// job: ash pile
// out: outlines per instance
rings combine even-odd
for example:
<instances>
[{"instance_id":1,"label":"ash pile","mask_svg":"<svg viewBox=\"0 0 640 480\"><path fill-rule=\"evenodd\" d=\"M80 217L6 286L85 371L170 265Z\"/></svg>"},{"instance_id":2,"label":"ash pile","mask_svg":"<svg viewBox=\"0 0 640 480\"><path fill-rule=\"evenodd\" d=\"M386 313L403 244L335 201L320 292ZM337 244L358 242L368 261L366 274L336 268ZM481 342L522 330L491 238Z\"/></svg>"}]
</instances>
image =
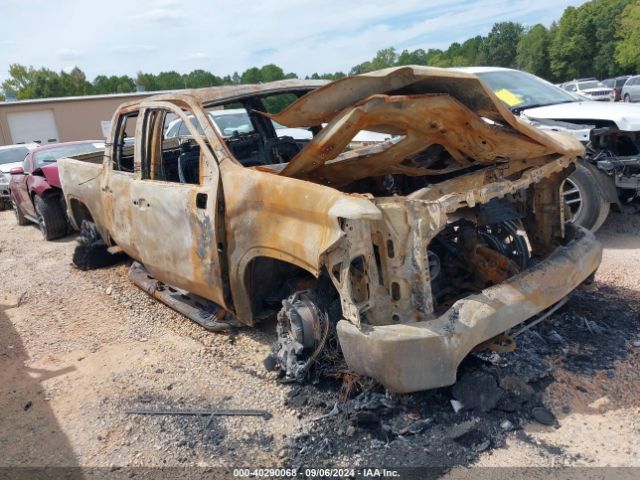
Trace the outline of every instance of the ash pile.
<instances>
[{"instance_id":1,"label":"ash pile","mask_svg":"<svg viewBox=\"0 0 640 480\"><path fill-rule=\"evenodd\" d=\"M484 452L504 445L508 434L535 446L542 455L570 456L559 448L542 444L528 436L522 427L529 422L536 422L548 428L559 428L559 418L572 412L567 404L553 411L544 404L544 391L555 381L554 372L559 368L581 375L594 376L602 372L610 379L615 375L615 362L627 356L630 342L638 339L640 328L635 310L613 290L605 287L595 293L580 291L575 293L567 304L545 321L518 336L516 348L510 352L481 351L470 354L458 369L458 382L453 386L408 395L393 395L367 379L346 376L346 384L321 375L311 384L292 386L286 401L288 406L297 410L300 417L306 419L303 428L289 440L285 459L290 466L382 465L387 466L426 466L446 469L472 463Z\"/></svg>"}]
</instances>

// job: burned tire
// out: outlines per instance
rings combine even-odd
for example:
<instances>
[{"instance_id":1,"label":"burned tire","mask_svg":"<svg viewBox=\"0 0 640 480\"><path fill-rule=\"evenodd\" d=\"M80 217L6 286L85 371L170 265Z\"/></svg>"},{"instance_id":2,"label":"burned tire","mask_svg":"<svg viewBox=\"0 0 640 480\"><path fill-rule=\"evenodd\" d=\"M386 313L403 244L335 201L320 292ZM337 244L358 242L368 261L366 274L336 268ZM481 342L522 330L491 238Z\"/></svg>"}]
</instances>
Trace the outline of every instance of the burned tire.
<instances>
[{"instance_id":1,"label":"burned tire","mask_svg":"<svg viewBox=\"0 0 640 480\"><path fill-rule=\"evenodd\" d=\"M46 197L34 196L34 205L40 230L46 240L50 241L66 235L68 228L67 218L59 197Z\"/></svg>"},{"instance_id":2,"label":"burned tire","mask_svg":"<svg viewBox=\"0 0 640 480\"><path fill-rule=\"evenodd\" d=\"M125 255L120 253L114 254L109 253L108 248L98 232L96 225L92 222L84 220L81 225L80 234L76 248L73 255L72 261L75 266L82 270L89 270L107 267L116 264L124 259Z\"/></svg>"},{"instance_id":3,"label":"burned tire","mask_svg":"<svg viewBox=\"0 0 640 480\"><path fill-rule=\"evenodd\" d=\"M563 182L562 189L562 194L566 203L571 211L571 222L595 232L602 224L608 215L610 208L610 204L604 197L599 186L597 181L587 167L583 166L578 162L576 165L576 170Z\"/></svg>"}]
</instances>

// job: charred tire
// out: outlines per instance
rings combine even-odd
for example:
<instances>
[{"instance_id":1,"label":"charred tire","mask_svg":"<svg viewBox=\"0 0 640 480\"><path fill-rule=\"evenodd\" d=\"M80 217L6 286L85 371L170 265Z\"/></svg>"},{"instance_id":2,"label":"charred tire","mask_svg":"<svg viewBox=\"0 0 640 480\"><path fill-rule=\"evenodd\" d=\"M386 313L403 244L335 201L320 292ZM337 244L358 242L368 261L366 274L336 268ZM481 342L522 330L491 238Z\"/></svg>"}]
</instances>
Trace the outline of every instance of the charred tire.
<instances>
[{"instance_id":1,"label":"charred tire","mask_svg":"<svg viewBox=\"0 0 640 480\"><path fill-rule=\"evenodd\" d=\"M11 204L10 200L0 199L0 211L3 211L9 208L10 208Z\"/></svg>"},{"instance_id":2,"label":"charred tire","mask_svg":"<svg viewBox=\"0 0 640 480\"><path fill-rule=\"evenodd\" d=\"M28 224L29 222L24 215L20 209L12 193L11 197L11 201L18 225L19 225L23 226Z\"/></svg>"},{"instance_id":3,"label":"charred tire","mask_svg":"<svg viewBox=\"0 0 640 480\"><path fill-rule=\"evenodd\" d=\"M630 96L627 93L624 97L624 102L629 103L631 102Z\"/></svg>"},{"instance_id":4,"label":"charred tire","mask_svg":"<svg viewBox=\"0 0 640 480\"><path fill-rule=\"evenodd\" d=\"M68 232L68 226L66 216L59 197L55 196L51 197L46 197L34 196L34 204L39 227L45 239L49 241L62 237Z\"/></svg>"},{"instance_id":5,"label":"charred tire","mask_svg":"<svg viewBox=\"0 0 640 480\"><path fill-rule=\"evenodd\" d=\"M599 186L597 181L587 167L583 166L578 162L576 165L576 169L562 185L562 193L566 203L570 208L572 216L570 220L574 223L584 227L594 232L598 230L608 215L610 208L610 204L604 197Z\"/></svg>"},{"instance_id":6,"label":"charred tire","mask_svg":"<svg viewBox=\"0 0 640 480\"><path fill-rule=\"evenodd\" d=\"M82 270L89 270L107 267L115 264L123 260L125 257L122 253L114 254L108 253L107 246L102 239L94 223L84 220L81 225L80 234L76 248L73 255L72 261L75 266Z\"/></svg>"}]
</instances>

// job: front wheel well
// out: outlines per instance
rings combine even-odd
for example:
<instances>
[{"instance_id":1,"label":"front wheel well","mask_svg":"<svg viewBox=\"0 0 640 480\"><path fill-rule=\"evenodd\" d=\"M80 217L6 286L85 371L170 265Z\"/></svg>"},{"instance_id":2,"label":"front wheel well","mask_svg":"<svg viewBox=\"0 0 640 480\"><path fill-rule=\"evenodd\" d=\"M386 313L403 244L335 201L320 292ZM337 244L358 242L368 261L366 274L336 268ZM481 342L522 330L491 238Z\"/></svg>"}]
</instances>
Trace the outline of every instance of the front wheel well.
<instances>
[{"instance_id":1,"label":"front wheel well","mask_svg":"<svg viewBox=\"0 0 640 480\"><path fill-rule=\"evenodd\" d=\"M243 279L244 287L250 301L251 312L254 324L273 315L282 308L282 302L296 292L304 290L314 290L319 299L322 306L328 310L331 318L339 316L341 311L338 292L325 269L323 268L318 277L301 267L283 260L262 256L257 256L250 261L245 269ZM337 307L338 313L334 311Z\"/></svg>"},{"instance_id":2,"label":"front wheel well","mask_svg":"<svg viewBox=\"0 0 640 480\"><path fill-rule=\"evenodd\" d=\"M252 315L256 323L265 317L280 310L282 300L287 298L290 294L296 291L314 287L317 281L314 275L302 268L288 262L269 257L259 256L252 259L245 268L243 279L245 290L250 298Z\"/></svg>"}]
</instances>

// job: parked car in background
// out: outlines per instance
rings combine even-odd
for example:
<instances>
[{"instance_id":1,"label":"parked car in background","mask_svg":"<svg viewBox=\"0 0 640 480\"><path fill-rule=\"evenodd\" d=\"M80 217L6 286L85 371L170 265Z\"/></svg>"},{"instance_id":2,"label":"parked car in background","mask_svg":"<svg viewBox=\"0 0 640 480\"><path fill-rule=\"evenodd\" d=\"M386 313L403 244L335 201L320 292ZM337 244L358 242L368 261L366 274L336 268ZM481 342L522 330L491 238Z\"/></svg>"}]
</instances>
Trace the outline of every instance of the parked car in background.
<instances>
[{"instance_id":1,"label":"parked car in background","mask_svg":"<svg viewBox=\"0 0 640 480\"><path fill-rule=\"evenodd\" d=\"M606 218L612 204L619 210L637 210L640 187L640 106L620 103L587 101L529 73L498 67L467 67L456 70L474 73L490 87L494 92L513 112L540 129L570 133L586 146L585 157L577 163L576 171L564 182L563 189L565 202L571 209L572 221L594 231L600 227Z\"/></svg>"},{"instance_id":2,"label":"parked car in background","mask_svg":"<svg viewBox=\"0 0 640 480\"><path fill-rule=\"evenodd\" d=\"M626 82L622 88L621 95L623 101L628 103L633 102L640 102L640 75L636 75L629 78Z\"/></svg>"},{"instance_id":3,"label":"parked car in background","mask_svg":"<svg viewBox=\"0 0 640 480\"><path fill-rule=\"evenodd\" d=\"M38 147L37 143L31 143L27 144L23 144L0 146L0 211L10 207L11 203L9 191L9 185L11 176L10 171L13 168L21 165L24 159L30 150Z\"/></svg>"},{"instance_id":4,"label":"parked car in background","mask_svg":"<svg viewBox=\"0 0 640 480\"><path fill-rule=\"evenodd\" d=\"M623 86L627 80L632 76L628 75L625 75L617 77L603 80L601 83L607 87L612 89L610 96L610 101L618 102L622 99L621 95L621 91Z\"/></svg>"},{"instance_id":5,"label":"parked car in background","mask_svg":"<svg viewBox=\"0 0 640 480\"><path fill-rule=\"evenodd\" d=\"M46 240L52 240L65 235L68 231L68 222L58 173L57 160L66 156L90 154L98 152L101 158L104 148L104 141L80 141L45 145L27 151L27 155L18 165L11 169L11 180L9 186L10 196L19 226L30 222L37 223Z\"/></svg>"},{"instance_id":6,"label":"parked car in background","mask_svg":"<svg viewBox=\"0 0 640 480\"><path fill-rule=\"evenodd\" d=\"M580 94L592 100L599 101L609 101L612 88L607 87L601 82L597 80L586 80L582 81L578 80L565 83L563 88L569 92Z\"/></svg>"}]
</instances>

